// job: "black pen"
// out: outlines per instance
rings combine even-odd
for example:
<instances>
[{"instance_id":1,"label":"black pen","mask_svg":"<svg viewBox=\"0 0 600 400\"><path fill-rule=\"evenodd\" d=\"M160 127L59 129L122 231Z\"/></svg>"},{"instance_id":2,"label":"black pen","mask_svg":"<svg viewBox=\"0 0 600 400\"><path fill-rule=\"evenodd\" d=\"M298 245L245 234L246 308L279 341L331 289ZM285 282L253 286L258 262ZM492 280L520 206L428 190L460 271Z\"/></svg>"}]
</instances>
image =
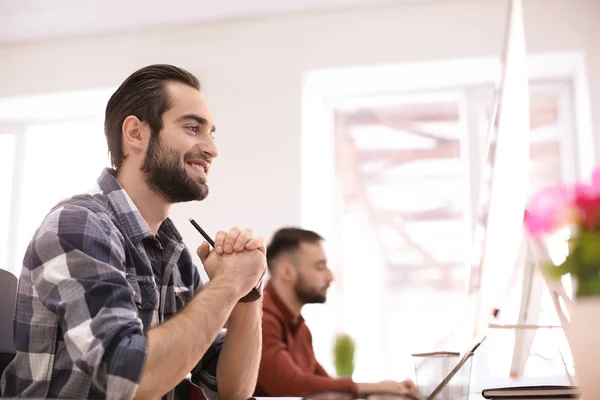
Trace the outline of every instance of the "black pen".
<instances>
[{"instance_id":1,"label":"black pen","mask_svg":"<svg viewBox=\"0 0 600 400\"><path fill-rule=\"evenodd\" d=\"M215 244L212 238L198 225L194 219L190 218L189 219L190 223L192 224L210 245L213 249Z\"/></svg>"}]
</instances>

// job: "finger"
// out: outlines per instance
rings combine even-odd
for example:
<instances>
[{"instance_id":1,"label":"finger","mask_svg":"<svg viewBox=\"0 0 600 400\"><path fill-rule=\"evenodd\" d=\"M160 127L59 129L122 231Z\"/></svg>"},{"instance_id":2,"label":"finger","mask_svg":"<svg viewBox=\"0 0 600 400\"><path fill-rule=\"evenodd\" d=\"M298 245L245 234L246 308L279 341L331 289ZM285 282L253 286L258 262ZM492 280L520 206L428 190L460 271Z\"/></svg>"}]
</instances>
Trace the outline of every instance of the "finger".
<instances>
[{"instance_id":1,"label":"finger","mask_svg":"<svg viewBox=\"0 0 600 400\"><path fill-rule=\"evenodd\" d=\"M245 249L250 250L258 250L264 254L265 256L266 254L266 249L264 241L264 239L260 237L255 237L247 243L246 244Z\"/></svg>"},{"instance_id":2,"label":"finger","mask_svg":"<svg viewBox=\"0 0 600 400\"><path fill-rule=\"evenodd\" d=\"M223 253L223 248L226 235L226 232L222 231L218 231L215 237L215 244L214 244L217 254L222 255Z\"/></svg>"},{"instance_id":3,"label":"finger","mask_svg":"<svg viewBox=\"0 0 600 400\"><path fill-rule=\"evenodd\" d=\"M404 382L396 382L395 385L395 390L400 394L407 394L408 390Z\"/></svg>"},{"instance_id":4,"label":"finger","mask_svg":"<svg viewBox=\"0 0 600 400\"><path fill-rule=\"evenodd\" d=\"M197 249L197 253L200 259L204 265L205 261L210 253L210 247L208 243L209 242L204 241Z\"/></svg>"},{"instance_id":5,"label":"finger","mask_svg":"<svg viewBox=\"0 0 600 400\"><path fill-rule=\"evenodd\" d=\"M412 390L417 389L416 385L415 384L412 380L408 379L404 381L403 380L404 385L409 389Z\"/></svg>"},{"instance_id":6,"label":"finger","mask_svg":"<svg viewBox=\"0 0 600 400\"><path fill-rule=\"evenodd\" d=\"M233 253L233 247L238 236L240 235L241 231L239 228L235 227L231 228L224 239L223 248L224 253L229 254Z\"/></svg>"},{"instance_id":7,"label":"finger","mask_svg":"<svg viewBox=\"0 0 600 400\"><path fill-rule=\"evenodd\" d=\"M405 394L412 396L414 396L418 395L418 390L416 386L412 381L408 380L402 382L405 388L406 392Z\"/></svg>"},{"instance_id":8,"label":"finger","mask_svg":"<svg viewBox=\"0 0 600 400\"><path fill-rule=\"evenodd\" d=\"M240 234L235 241L235 242L233 246L234 251L239 252L243 250L248 242L252 240L253 236L253 232L249 229L244 229Z\"/></svg>"}]
</instances>

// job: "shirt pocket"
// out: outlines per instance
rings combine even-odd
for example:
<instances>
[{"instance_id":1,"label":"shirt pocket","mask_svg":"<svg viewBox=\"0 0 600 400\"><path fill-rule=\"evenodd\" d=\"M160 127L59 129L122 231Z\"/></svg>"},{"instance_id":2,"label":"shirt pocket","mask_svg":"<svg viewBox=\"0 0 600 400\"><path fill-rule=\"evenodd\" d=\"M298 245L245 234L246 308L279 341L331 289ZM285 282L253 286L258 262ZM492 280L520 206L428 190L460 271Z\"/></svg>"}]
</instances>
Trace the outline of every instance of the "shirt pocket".
<instances>
[{"instance_id":1,"label":"shirt pocket","mask_svg":"<svg viewBox=\"0 0 600 400\"><path fill-rule=\"evenodd\" d=\"M133 299L139 310L157 310L159 303L159 292L154 282L146 280L142 277L139 277L135 275L127 275L127 280L134 293Z\"/></svg>"},{"instance_id":2,"label":"shirt pocket","mask_svg":"<svg viewBox=\"0 0 600 400\"><path fill-rule=\"evenodd\" d=\"M176 310L179 311L187 305L192 299L194 294L193 291L188 288L184 287L176 287L174 290L175 294L176 306Z\"/></svg>"}]
</instances>

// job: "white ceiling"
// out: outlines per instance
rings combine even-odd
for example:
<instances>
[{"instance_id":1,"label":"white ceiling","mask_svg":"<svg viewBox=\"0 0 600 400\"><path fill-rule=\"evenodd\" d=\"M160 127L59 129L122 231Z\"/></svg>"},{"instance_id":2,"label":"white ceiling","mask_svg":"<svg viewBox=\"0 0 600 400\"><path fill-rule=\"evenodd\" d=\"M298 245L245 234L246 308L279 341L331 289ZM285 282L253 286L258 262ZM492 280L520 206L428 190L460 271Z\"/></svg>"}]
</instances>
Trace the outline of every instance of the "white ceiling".
<instances>
[{"instance_id":1,"label":"white ceiling","mask_svg":"<svg viewBox=\"0 0 600 400\"><path fill-rule=\"evenodd\" d=\"M86 34L101 33L158 27L172 26L219 20L290 12L322 10L368 4L425 2L429 0L170 0L166 1L162 0L0 0L0 43L5 43L44 39Z\"/></svg>"}]
</instances>

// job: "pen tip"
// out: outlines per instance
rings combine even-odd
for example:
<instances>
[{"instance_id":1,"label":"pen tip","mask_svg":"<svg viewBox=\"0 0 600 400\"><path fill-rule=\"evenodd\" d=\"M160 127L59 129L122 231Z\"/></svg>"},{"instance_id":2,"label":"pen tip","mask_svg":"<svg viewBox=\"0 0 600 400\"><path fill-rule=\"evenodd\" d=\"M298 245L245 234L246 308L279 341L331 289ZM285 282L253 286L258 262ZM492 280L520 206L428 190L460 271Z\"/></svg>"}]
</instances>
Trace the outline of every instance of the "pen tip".
<instances>
[{"instance_id":1,"label":"pen tip","mask_svg":"<svg viewBox=\"0 0 600 400\"><path fill-rule=\"evenodd\" d=\"M194 220L191 218L189 218L189 221L192 222Z\"/></svg>"}]
</instances>

